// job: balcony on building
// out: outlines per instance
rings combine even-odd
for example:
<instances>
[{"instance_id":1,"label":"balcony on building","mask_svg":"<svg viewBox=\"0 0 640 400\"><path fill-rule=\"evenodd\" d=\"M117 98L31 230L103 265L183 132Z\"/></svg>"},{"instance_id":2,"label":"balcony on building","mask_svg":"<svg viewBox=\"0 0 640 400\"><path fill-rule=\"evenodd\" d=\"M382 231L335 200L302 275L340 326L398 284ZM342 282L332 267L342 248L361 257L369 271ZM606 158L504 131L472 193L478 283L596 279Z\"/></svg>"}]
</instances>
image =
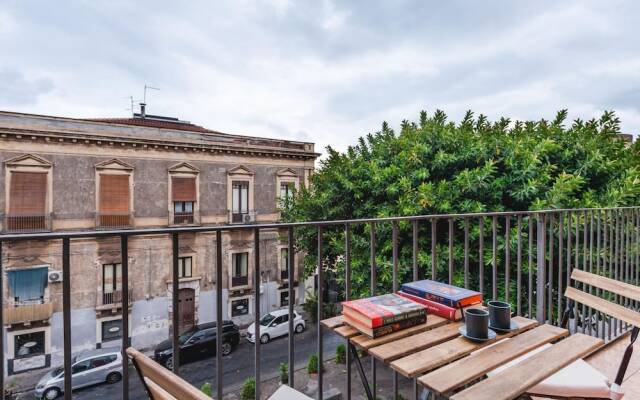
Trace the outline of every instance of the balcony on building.
<instances>
[{"instance_id":1,"label":"balcony on building","mask_svg":"<svg viewBox=\"0 0 640 400\"><path fill-rule=\"evenodd\" d=\"M50 231L52 218L50 213L34 213L30 214L14 213L5 214L4 221L4 230L8 233L29 233Z\"/></svg>"},{"instance_id":2,"label":"balcony on building","mask_svg":"<svg viewBox=\"0 0 640 400\"><path fill-rule=\"evenodd\" d=\"M22 324L29 325L32 323L46 321L50 319L53 313L53 304L47 299L40 299L42 300L28 301L12 301L8 304L4 306L4 324L9 325Z\"/></svg>"},{"instance_id":3,"label":"balcony on building","mask_svg":"<svg viewBox=\"0 0 640 400\"><path fill-rule=\"evenodd\" d=\"M96 227L99 229L122 229L131 228L133 225L133 217L132 213L128 212L97 212L96 215Z\"/></svg>"},{"instance_id":4,"label":"balcony on building","mask_svg":"<svg viewBox=\"0 0 640 400\"><path fill-rule=\"evenodd\" d=\"M100 292L96 298L97 299L96 310L102 311L105 310L109 310L116 311L122 308L123 304L123 292L120 288L109 292ZM128 291L128 303L130 307L133 302L133 290L130 288Z\"/></svg>"}]
</instances>

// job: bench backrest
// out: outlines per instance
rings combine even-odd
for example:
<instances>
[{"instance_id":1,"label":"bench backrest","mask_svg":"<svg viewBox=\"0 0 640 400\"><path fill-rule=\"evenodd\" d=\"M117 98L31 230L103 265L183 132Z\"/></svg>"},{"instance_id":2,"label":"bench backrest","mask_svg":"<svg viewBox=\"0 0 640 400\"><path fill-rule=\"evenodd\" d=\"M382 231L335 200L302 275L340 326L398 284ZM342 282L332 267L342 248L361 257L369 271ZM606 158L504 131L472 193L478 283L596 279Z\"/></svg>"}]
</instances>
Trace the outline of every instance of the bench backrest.
<instances>
[{"instance_id":1,"label":"bench backrest","mask_svg":"<svg viewBox=\"0 0 640 400\"><path fill-rule=\"evenodd\" d=\"M636 327L640 327L640 313L620 305L596 296L568 285L565 292L566 297L580 303L597 310L605 314ZM636 286L612 279L576 269L573 269L571 277L574 281L582 283L583 288L587 285L616 294L631 300L640 301L640 288Z\"/></svg>"},{"instance_id":2,"label":"bench backrest","mask_svg":"<svg viewBox=\"0 0 640 400\"><path fill-rule=\"evenodd\" d=\"M149 395L152 400L212 400L210 398L187 382L140 352L133 348L127 348L126 353L133 363L143 381Z\"/></svg>"}]
</instances>

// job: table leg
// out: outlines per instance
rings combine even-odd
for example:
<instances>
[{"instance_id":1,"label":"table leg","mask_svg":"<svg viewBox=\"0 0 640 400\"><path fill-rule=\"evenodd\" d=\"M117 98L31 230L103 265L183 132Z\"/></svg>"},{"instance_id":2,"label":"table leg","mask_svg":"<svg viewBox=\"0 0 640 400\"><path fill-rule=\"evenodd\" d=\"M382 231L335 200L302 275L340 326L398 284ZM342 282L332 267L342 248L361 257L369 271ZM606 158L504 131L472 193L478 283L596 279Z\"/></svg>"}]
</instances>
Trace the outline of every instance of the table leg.
<instances>
[{"instance_id":1,"label":"table leg","mask_svg":"<svg viewBox=\"0 0 640 400\"><path fill-rule=\"evenodd\" d=\"M357 369L361 379L363 387L365 390L368 400L374 400L373 396L366 377L360 358L356 349L353 344L349 343L348 346L354 360L355 360Z\"/></svg>"}]
</instances>

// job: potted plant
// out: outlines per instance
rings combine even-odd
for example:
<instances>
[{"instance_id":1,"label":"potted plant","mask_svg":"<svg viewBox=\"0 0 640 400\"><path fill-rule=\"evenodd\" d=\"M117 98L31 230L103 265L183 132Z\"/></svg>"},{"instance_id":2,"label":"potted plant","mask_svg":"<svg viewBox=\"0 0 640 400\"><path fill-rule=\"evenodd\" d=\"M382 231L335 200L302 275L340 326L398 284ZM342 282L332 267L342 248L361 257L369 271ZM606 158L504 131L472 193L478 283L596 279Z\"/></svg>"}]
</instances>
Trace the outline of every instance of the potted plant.
<instances>
[{"instance_id":1,"label":"potted plant","mask_svg":"<svg viewBox=\"0 0 640 400\"><path fill-rule=\"evenodd\" d=\"M280 379L281 384L288 384L288 363L280 363L278 368Z\"/></svg>"},{"instance_id":2,"label":"potted plant","mask_svg":"<svg viewBox=\"0 0 640 400\"><path fill-rule=\"evenodd\" d=\"M255 378L249 378L244 381L241 391L240 396L241 400L255 400L255 395L256 383Z\"/></svg>"},{"instance_id":3,"label":"potted plant","mask_svg":"<svg viewBox=\"0 0 640 400\"><path fill-rule=\"evenodd\" d=\"M317 354L313 353L314 354L311 354L309 358L307 367L307 371L310 375L314 375L318 373L319 363L318 357Z\"/></svg>"},{"instance_id":4,"label":"potted plant","mask_svg":"<svg viewBox=\"0 0 640 400\"><path fill-rule=\"evenodd\" d=\"M345 364L346 360L346 346L343 344L339 344L336 348L336 356L335 360L337 364Z\"/></svg>"}]
</instances>

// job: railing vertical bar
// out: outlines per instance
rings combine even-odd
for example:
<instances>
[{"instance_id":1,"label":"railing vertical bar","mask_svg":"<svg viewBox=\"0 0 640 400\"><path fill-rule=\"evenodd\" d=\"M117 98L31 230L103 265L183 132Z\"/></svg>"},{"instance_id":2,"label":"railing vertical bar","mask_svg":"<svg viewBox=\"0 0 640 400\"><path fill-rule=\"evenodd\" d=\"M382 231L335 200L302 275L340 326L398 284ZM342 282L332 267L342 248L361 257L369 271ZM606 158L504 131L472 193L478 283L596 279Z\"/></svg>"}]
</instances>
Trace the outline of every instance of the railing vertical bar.
<instances>
[{"instance_id":1,"label":"railing vertical bar","mask_svg":"<svg viewBox=\"0 0 640 400\"><path fill-rule=\"evenodd\" d=\"M537 261L536 284L536 319L542 324L545 320L545 284L546 280L545 275L545 267L546 263L545 259L546 251L546 247L545 243L546 237L546 214L537 214Z\"/></svg>"},{"instance_id":2,"label":"railing vertical bar","mask_svg":"<svg viewBox=\"0 0 640 400\"><path fill-rule=\"evenodd\" d=\"M547 283L548 287L547 310L547 319L549 323L553 324L553 281L554 273L553 268L555 235L554 234L555 215L552 212L549 216L549 236L548 243L549 251L548 249L549 258L547 266L548 275L548 281Z\"/></svg>"},{"instance_id":3,"label":"railing vertical bar","mask_svg":"<svg viewBox=\"0 0 640 400\"><path fill-rule=\"evenodd\" d=\"M437 265L437 245L436 241L437 233L437 219L433 218L435 219L431 219L431 279L434 280L436 279Z\"/></svg>"},{"instance_id":4,"label":"railing vertical bar","mask_svg":"<svg viewBox=\"0 0 640 400\"><path fill-rule=\"evenodd\" d=\"M70 296L71 286L70 259L70 239L66 237L62 239L62 254L63 290L63 347L64 351L63 355L64 359L64 400L72 400L72 376L71 369L72 365L71 342L71 294Z\"/></svg>"},{"instance_id":5,"label":"railing vertical bar","mask_svg":"<svg viewBox=\"0 0 640 400\"><path fill-rule=\"evenodd\" d=\"M418 221L414 220L412 223L412 263L413 277L413 281L419 280L418 261Z\"/></svg>"},{"instance_id":6,"label":"railing vertical bar","mask_svg":"<svg viewBox=\"0 0 640 400\"><path fill-rule=\"evenodd\" d=\"M583 234L582 251L582 265L581 270L586 271L588 270L588 217L586 211L582 212L583 219L582 230ZM582 332L586 334L587 332L587 326L584 324L588 324L588 321L586 320L587 312L586 308L584 304L580 304L580 314L582 318ZM583 290L586 289L586 285L584 283L582 286Z\"/></svg>"},{"instance_id":7,"label":"railing vertical bar","mask_svg":"<svg viewBox=\"0 0 640 400\"><path fill-rule=\"evenodd\" d=\"M289 314L288 326L288 385L293 388L294 384L295 361L294 354L294 322L295 314L294 316L295 295L294 291L295 273L297 269L295 262L295 247L294 228L289 226L288 231L288 289L288 316Z\"/></svg>"},{"instance_id":8,"label":"railing vertical bar","mask_svg":"<svg viewBox=\"0 0 640 400\"><path fill-rule=\"evenodd\" d=\"M497 300L497 216L493 216L492 221L492 300Z\"/></svg>"},{"instance_id":9,"label":"railing vertical bar","mask_svg":"<svg viewBox=\"0 0 640 400\"><path fill-rule=\"evenodd\" d=\"M528 317L532 319L533 313L533 215L528 213Z\"/></svg>"},{"instance_id":10,"label":"railing vertical bar","mask_svg":"<svg viewBox=\"0 0 640 400\"><path fill-rule=\"evenodd\" d=\"M351 228L349 224L345 224L345 300L351 300ZM346 356L347 374L346 380L347 390L346 396L347 400L351 400L351 351L346 350ZM348 338L347 341L347 347L348 345Z\"/></svg>"},{"instance_id":11,"label":"railing vertical bar","mask_svg":"<svg viewBox=\"0 0 640 400\"><path fill-rule=\"evenodd\" d=\"M260 300L261 272L260 274L260 232L259 228L254 228L254 260L253 281L253 285L255 293L254 300L254 358L255 380L255 399L261 399L261 361L260 350L261 352L260 331L260 311L261 307ZM289 382L293 388L293 385L291 379ZM289 359L289 366L293 365ZM291 264L289 264L289 269L291 269ZM290 367L289 370L295 369Z\"/></svg>"},{"instance_id":12,"label":"railing vertical bar","mask_svg":"<svg viewBox=\"0 0 640 400\"><path fill-rule=\"evenodd\" d=\"M594 222L593 213L589 211L589 272L592 273L593 271L593 255L594 233ZM592 321L593 315L593 311L591 307L589 307L588 310L589 332L589 336L593 334L593 325ZM588 287L590 294L593 294L593 288L590 284Z\"/></svg>"},{"instance_id":13,"label":"railing vertical bar","mask_svg":"<svg viewBox=\"0 0 640 400\"><path fill-rule=\"evenodd\" d=\"M580 212L576 210L575 215L576 219L575 234L575 256L573 268L579 268L579 262L580 248L579 244L580 236ZM578 313L579 305L575 305L575 324L574 328L577 332L579 322Z\"/></svg>"},{"instance_id":14,"label":"railing vertical bar","mask_svg":"<svg viewBox=\"0 0 640 400\"><path fill-rule=\"evenodd\" d=\"M562 212L558 214L558 264L558 279L557 302L556 306L557 314L557 318L556 322L559 327L561 324L563 308L562 307L563 285L563 261L562 263L563 257L564 245L563 241L564 231L564 216Z\"/></svg>"},{"instance_id":15,"label":"railing vertical bar","mask_svg":"<svg viewBox=\"0 0 640 400\"><path fill-rule=\"evenodd\" d=\"M620 265L621 243L621 228L620 213L617 209L615 212L616 216L615 228L616 232L615 234L616 238L615 263L615 279L618 280L620 279ZM617 318L615 321L615 335L618 336L620 332L620 322ZM614 298L616 303L619 303L619 296L616 294Z\"/></svg>"},{"instance_id":16,"label":"railing vertical bar","mask_svg":"<svg viewBox=\"0 0 640 400\"><path fill-rule=\"evenodd\" d=\"M469 287L469 222L467 218L464 218L464 287L467 288Z\"/></svg>"},{"instance_id":17,"label":"railing vertical bar","mask_svg":"<svg viewBox=\"0 0 640 400\"><path fill-rule=\"evenodd\" d=\"M370 223L370 269L370 292L371 296L375 296L377 284L377 276L376 253L376 226L374 222ZM372 392L375 399L377 391L377 385L376 362L374 357L371 357L371 365L372 387ZM432 233L433 231L433 225L432 227Z\"/></svg>"},{"instance_id":18,"label":"railing vertical bar","mask_svg":"<svg viewBox=\"0 0 640 400\"><path fill-rule=\"evenodd\" d=\"M453 257L454 259L453 242L454 241L453 234L453 221L451 217L448 221L448 260L448 283L451 284L453 283L454 266L454 262Z\"/></svg>"},{"instance_id":19,"label":"railing vertical bar","mask_svg":"<svg viewBox=\"0 0 640 400\"><path fill-rule=\"evenodd\" d=\"M571 270L572 248L572 224L573 214L568 211L566 221L567 219L567 240L566 263L566 280L567 286L571 285Z\"/></svg>"},{"instance_id":20,"label":"railing vertical bar","mask_svg":"<svg viewBox=\"0 0 640 400\"><path fill-rule=\"evenodd\" d=\"M323 230L322 226L318 226L317 231L317 270L318 284L317 307L318 320L317 329L317 346L318 368L318 388L317 399L322 400L323 398L323 338L322 325L320 322L323 318L323 278L324 280L323 271Z\"/></svg>"},{"instance_id":21,"label":"railing vertical bar","mask_svg":"<svg viewBox=\"0 0 640 400\"><path fill-rule=\"evenodd\" d=\"M522 216L518 214L517 221L517 230L518 234L517 239L517 283L516 288L517 292L516 295L517 299L516 301L517 315L520 316L522 315L522 296L521 289L522 283L522 241Z\"/></svg>"},{"instance_id":22,"label":"railing vertical bar","mask_svg":"<svg viewBox=\"0 0 640 400\"><path fill-rule=\"evenodd\" d=\"M601 213L599 210L596 215L596 274L600 276L601 254L601 219ZM602 315L603 314L596 310L596 318L597 324L596 328L597 332L597 337L602 338L602 327L600 321L603 320ZM596 296L600 297L600 290L596 286L595 290Z\"/></svg>"},{"instance_id":23,"label":"railing vertical bar","mask_svg":"<svg viewBox=\"0 0 640 400\"><path fill-rule=\"evenodd\" d=\"M218 340L216 340L216 386L217 399L220 400L223 398L223 357L221 356L222 352L222 340L219 339L223 337L223 319L222 306L223 276L222 271L223 267L222 244L222 231L218 229L216 237L216 337ZM256 295L259 295L259 287L258 292Z\"/></svg>"},{"instance_id":24,"label":"railing vertical bar","mask_svg":"<svg viewBox=\"0 0 640 400\"><path fill-rule=\"evenodd\" d=\"M3 344L0 353L0 400L4 400L5 396L4 375L5 354L4 341L4 297L4 274L3 251L3 242L0 242L0 344Z\"/></svg>"},{"instance_id":25,"label":"railing vertical bar","mask_svg":"<svg viewBox=\"0 0 640 400\"><path fill-rule=\"evenodd\" d=\"M172 327L173 371L177 376L179 373L180 358L179 343L180 328L179 325L179 235L173 232L172 237Z\"/></svg>"},{"instance_id":26,"label":"railing vertical bar","mask_svg":"<svg viewBox=\"0 0 640 400\"><path fill-rule=\"evenodd\" d=\"M625 272L624 281L629 283L630 268L629 247L629 238L630 234L629 225L629 212L625 210L624 212L625 218L625 222L624 226L625 232L625 243L624 247L625 259ZM625 296L624 303L625 307L629 308L629 300ZM628 323L625 323L625 330L629 328Z\"/></svg>"},{"instance_id":27,"label":"railing vertical bar","mask_svg":"<svg viewBox=\"0 0 640 400\"><path fill-rule=\"evenodd\" d=\"M394 293L398 291L398 225L395 221L392 225L392 288Z\"/></svg>"},{"instance_id":28,"label":"railing vertical bar","mask_svg":"<svg viewBox=\"0 0 640 400\"><path fill-rule=\"evenodd\" d=\"M485 292L484 287L484 218L480 217L479 220L479 259L478 263L479 273L479 291L484 295Z\"/></svg>"},{"instance_id":29,"label":"railing vertical bar","mask_svg":"<svg viewBox=\"0 0 640 400\"><path fill-rule=\"evenodd\" d=\"M510 297L510 253L511 249L510 240L510 230L511 216L507 215L505 218L505 273L504 277L505 281L505 301L509 303Z\"/></svg>"},{"instance_id":30,"label":"railing vertical bar","mask_svg":"<svg viewBox=\"0 0 640 400\"><path fill-rule=\"evenodd\" d=\"M615 262L615 248L614 215L612 210L608 214L608 225L609 223L608 232L609 241L608 252L608 272L607 276L610 278L614 278L614 271L613 267ZM608 316L608 338L610 341L614 333L613 332L613 326L615 323L614 319L610 316Z\"/></svg>"},{"instance_id":31,"label":"railing vertical bar","mask_svg":"<svg viewBox=\"0 0 640 400\"><path fill-rule=\"evenodd\" d=\"M122 300L122 358L122 396L123 400L129 400L129 365L128 358L126 354L126 349L130 346L129 309L129 274L128 251L128 236L124 234L120 236L121 248L121 270Z\"/></svg>"}]
</instances>

